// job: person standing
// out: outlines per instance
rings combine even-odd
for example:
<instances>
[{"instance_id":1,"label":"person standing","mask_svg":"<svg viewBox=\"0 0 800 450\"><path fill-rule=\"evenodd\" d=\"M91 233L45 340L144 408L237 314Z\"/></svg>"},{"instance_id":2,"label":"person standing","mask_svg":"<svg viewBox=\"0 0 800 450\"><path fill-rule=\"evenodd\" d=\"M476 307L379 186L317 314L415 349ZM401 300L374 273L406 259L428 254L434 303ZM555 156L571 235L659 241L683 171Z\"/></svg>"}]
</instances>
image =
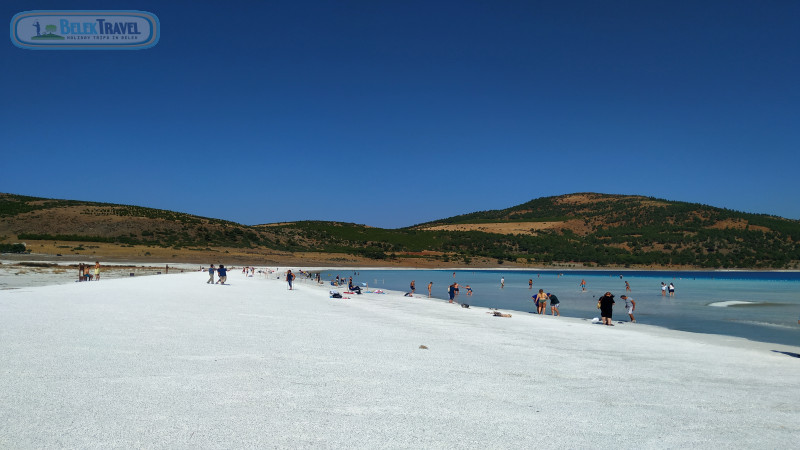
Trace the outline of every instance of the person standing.
<instances>
[{"instance_id":1,"label":"person standing","mask_svg":"<svg viewBox=\"0 0 800 450\"><path fill-rule=\"evenodd\" d=\"M432 294L432 287L433 283L431 280L428 285L428 298L430 298Z\"/></svg>"},{"instance_id":2,"label":"person standing","mask_svg":"<svg viewBox=\"0 0 800 450\"><path fill-rule=\"evenodd\" d=\"M449 303L453 303L453 302L455 295L455 283L454 283L450 285L448 289L449 297Z\"/></svg>"},{"instance_id":3,"label":"person standing","mask_svg":"<svg viewBox=\"0 0 800 450\"><path fill-rule=\"evenodd\" d=\"M544 293L543 289L539 289L539 291L536 297L537 307L537 314L542 315L546 314L547 295Z\"/></svg>"},{"instance_id":4,"label":"person standing","mask_svg":"<svg viewBox=\"0 0 800 450\"><path fill-rule=\"evenodd\" d=\"M585 279L582 279L580 285L582 291L586 291L586 283Z\"/></svg>"},{"instance_id":5,"label":"person standing","mask_svg":"<svg viewBox=\"0 0 800 450\"><path fill-rule=\"evenodd\" d=\"M551 303L551 315L558 316L560 316L559 307L560 302L558 298L555 294L547 293L547 297L548 297Z\"/></svg>"},{"instance_id":6,"label":"person standing","mask_svg":"<svg viewBox=\"0 0 800 450\"><path fill-rule=\"evenodd\" d=\"M84 263L80 263L78 268L79 272L78 281L81 282L83 281L84 275Z\"/></svg>"},{"instance_id":7,"label":"person standing","mask_svg":"<svg viewBox=\"0 0 800 450\"><path fill-rule=\"evenodd\" d=\"M533 280L531 279L529 279L529 289L532 289Z\"/></svg>"},{"instance_id":8,"label":"person standing","mask_svg":"<svg viewBox=\"0 0 800 450\"><path fill-rule=\"evenodd\" d=\"M215 269L213 264L211 264L208 270L209 278L207 282L207 284L214 284L214 275Z\"/></svg>"},{"instance_id":9,"label":"person standing","mask_svg":"<svg viewBox=\"0 0 800 450\"><path fill-rule=\"evenodd\" d=\"M625 307L628 314L631 320L631 323L636 323L635 317L634 317L633 313L635 309L635 301L631 298L625 295L621 295L623 296L619 297L625 301Z\"/></svg>"},{"instance_id":10,"label":"person standing","mask_svg":"<svg viewBox=\"0 0 800 450\"><path fill-rule=\"evenodd\" d=\"M663 296L661 297L666 296L666 292L667 288L666 284L663 282L661 282L661 294Z\"/></svg>"},{"instance_id":11,"label":"person standing","mask_svg":"<svg viewBox=\"0 0 800 450\"><path fill-rule=\"evenodd\" d=\"M630 286L628 281L625 281L625 286L626 292L630 292L631 290Z\"/></svg>"},{"instance_id":12,"label":"person standing","mask_svg":"<svg viewBox=\"0 0 800 450\"><path fill-rule=\"evenodd\" d=\"M614 296L610 292L606 292L599 300L600 307L601 313L602 321L604 325L613 326L612 320L614 300Z\"/></svg>"},{"instance_id":13,"label":"person standing","mask_svg":"<svg viewBox=\"0 0 800 450\"><path fill-rule=\"evenodd\" d=\"M415 280L412 280L410 284L410 288L412 296L415 292Z\"/></svg>"},{"instance_id":14,"label":"person standing","mask_svg":"<svg viewBox=\"0 0 800 450\"><path fill-rule=\"evenodd\" d=\"M95 280L95 281L99 281L100 277L100 265L99 261L96 261L94 270Z\"/></svg>"},{"instance_id":15,"label":"person standing","mask_svg":"<svg viewBox=\"0 0 800 450\"><path fill-rule=\"evenodd\" d=\"M674 297L675 289L674 284L671 282L668 287L670 297Z\"/></svg>"},{"instance_id":16,"label":"person standing","mask_svg":"<svg viewBox=\"0 0 800 450\"><path fill-rule=\"evenodd\" d=\"M218 269L217 270L218 281L214 284L220 284L224 285L227 279L227 270L224 266L224 265L220 264Z\"/></svg>"},{"instance_id":17,"label":"person standing","mask_svg":"<svg viewBox=\"0 0 800 450\"><path fill-rule=\"evenodd\" d=\"M501 288L504 288L504 284L505 280L504 277L501 277Z\"/></svg>"},{"instance_id":18,"label":"person standing","mask_svg":"<svg viewBox=\"0 0 800 450\"><path fill-rule=\"evenodd\" d=\"M288 288L289 290L293 290L293 288L292 283L295 278L295 276L292 272L291 270L287 270L286 279L286 280L288 284Z\"/></svg>"}]
</instances>

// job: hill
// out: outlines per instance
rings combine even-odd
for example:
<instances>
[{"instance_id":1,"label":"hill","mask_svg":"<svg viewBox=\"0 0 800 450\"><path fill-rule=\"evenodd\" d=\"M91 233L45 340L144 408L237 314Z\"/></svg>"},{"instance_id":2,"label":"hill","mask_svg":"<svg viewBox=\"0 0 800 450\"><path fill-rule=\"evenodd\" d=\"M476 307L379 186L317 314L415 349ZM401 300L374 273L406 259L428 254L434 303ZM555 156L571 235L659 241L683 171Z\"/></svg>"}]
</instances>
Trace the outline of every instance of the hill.
<instances>
[{"instance_id":1,"label":"hill","mask_svg":"<svg viewBox=\"0 0 800 450\"><path fill-rule=\"evenodd\" d=\"M292 261L347 265L364 264L432 266L515 264L519 265L664 267L733 268L800 268L800 222L773 216L750 214L697 204L634 196L583 193L535 199L512 208L471 213L399 229L384 229L349 223L310 221L249 226L234 222L136 206L48 199L0 193L0 243L8 245L24 241L29 251L79 254L165 257L187 262L219 260L220 255L250 263Z\"/></svg>"},{"instance_id":2,"label":"hill","mask_svg":"<svg viewBox=\"0 0 800 450\"><path fill-rule=\"evenodd\" d=\"M783 268L796 267L800 254L800 222L773 216L745 213L693 203L671 201L640 196L581 193L554 197L541 198L507 209L477 212L417 225L417 230L478 231L514 236L507 239L515 250L538 257L560 260L579 253L582 261L618 265L674 265L716 268ZM575 249L562 247L571 244Z\"/></svg>"}]
</instances>

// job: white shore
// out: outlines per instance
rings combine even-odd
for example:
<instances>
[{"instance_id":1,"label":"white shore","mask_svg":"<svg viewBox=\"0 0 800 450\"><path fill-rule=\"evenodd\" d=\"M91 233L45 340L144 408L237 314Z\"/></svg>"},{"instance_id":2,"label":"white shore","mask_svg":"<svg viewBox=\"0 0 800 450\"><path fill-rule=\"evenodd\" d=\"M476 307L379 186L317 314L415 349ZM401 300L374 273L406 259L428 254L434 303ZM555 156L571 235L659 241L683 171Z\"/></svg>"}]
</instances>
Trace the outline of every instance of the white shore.
<instances>
[{"instance_id":1,"label":"white shore","mask_svg":"<svg viewBox=\"0 0 800 450\"><path fill-rule=\"evenodd\" d=\"M398 293L351 295L349 300L327 298L329 287L298 281L293 292L277 279L246 278L238 271L229 272L229 286L206 285L207 274L201 272L117 279L0 291L0 448L470 448L795 448L800 431L800 359L779 352L800 353L800 348L754 342L732 337L693 334L628 323L607 327L584 320L514 313L512 318L493 317L480 308L467 309L418 296L412 300Z\"/></svg>"}]
</instances>

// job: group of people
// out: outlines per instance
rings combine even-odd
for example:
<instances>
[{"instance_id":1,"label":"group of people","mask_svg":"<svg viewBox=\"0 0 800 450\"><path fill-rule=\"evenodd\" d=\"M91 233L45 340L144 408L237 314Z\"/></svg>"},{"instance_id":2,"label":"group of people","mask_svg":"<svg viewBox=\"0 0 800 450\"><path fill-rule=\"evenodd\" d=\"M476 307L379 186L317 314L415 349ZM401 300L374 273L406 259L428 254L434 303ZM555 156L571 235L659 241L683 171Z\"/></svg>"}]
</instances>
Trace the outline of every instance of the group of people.
<instances>
[{"instance_id":1,"label":"group of people","mask_svg":"<svg viewBox=\"0 0 800 450\"><path fill-rule=\"evenodd\" d=\"M668 290L668 292L670 297L674 297L675 289L674 283L670 282L668 286L663 282L661 282L661 294L662 296L666 296Z\"/></svg>"},{"instance_id":2,"label":"group of people","mask_svg":"<svg viewBox=\"0 0 800 450\"><path fill-rule=\"evenodd\" d=\"M597 307L601 312L602 324L609 326L614 326L612 322L614 301L614 295L607 291L603 296L598 299ZM636 323L634 314L636 303L633 299L626 295L623 295L619 297L625 301L625 308L630 318L630 323Z\"/></svg>"},{"instance_id":3,"label":"group of people","mask_svg":"<svg viewBox=\"0 0 800 450\"><path fill-rule=\"evenodd\" d=\"M546 310L548 299L551 303L551 315L560 316L559 308L560 302L558 298L555 294L545 293L543 289L539 289L538 294L533 295L532 298L535 304L537 310L536 313L542 315L546 315L547 310Z\"/></svg>"},{"instance_id":4,"label":"group of people","mask_svg":"<svg viewBox=\"0 0 800 450\"><path fill-rule=\"evenodd\" d=\"M559 306L560 302L556 295L539 289L538 293L532 296L536 306L536 314L547 315L547 303L550 302L550 311L552 316L560 316ZM614 326L612 322L614 301L614 295L607 292L598 299L597 308L600 309L603 325ZM208 284L225 284L227 280L227 270L222 264L216 269L212 263L208 270L209 275ZM361 294L361 288L353 283L352 276L348 279L338 276L331 281L331 285L338 286L347 284L350 293ZM636 322L634 315L636 303L632 298L626 295L619 296L625 303L625 308L632 324ZM448 286L449 303L455 303L460 290L459 282L454 282ZM287 270L285 276L289 291L293 289L293 282L296 277L291 270ZM668 286L662 282L662 296L668 292L670 296L674 296L674 286L671 282ZM413 296L416 290L416 281L412 280L409 286L411 291L405 296ZM81 264L80 273L86 273L86 280L90 279L89 267ZM255 273L255 267L245 267L242 272L247 275ZM99 271L100 265L97 261L95 268L95 277L99 280ZM428 284L428 297L432 296L433 281ZM470 286L465 285L469 297L473 292ZM581 290L585 289L586 283L583 279L580 284ZM505 279L501 277L501 288L505 286ZM626 291L630 291L629 283L625 282ZM219 279L215 283L214 278L215 271ZM529 288L532 288L533 281L532 278L529 282ZM320 282L320 274L316 273L316 279ZM310 279L313 274L306 274Z\"/></svg>"},{"instance_id":5,"label":"group of people","mask_svg":"<svg viewBox=\"0 0 800 450\"><path fill-rule=\"evenodd\" d=\"M448 287L449 303L454 303L455 298L459 295L460 291L460 287L459 283L455 282ZM468 285L466 285L465 288L467 292L467 296L472 296L473 292L472 288ZM430 282L428 287L429 293L429 298L431 295L432 282Z\"/></svg>"},{"instance_id":6,"label":"group of people","mask_svg":"<svg viewBox=\"0 0 800 450\"><path fill-rule=\"evenodd\" d=\"M207 284L222 284L224 285L227 280L227 269L221 263L217 269L212 263L208 269L209 277ZM216 282L214 280L214 275L216 271L218 278Z\"/></svg>"},{"instance_id":7,"label":"group of people","mask_svg":"<svg viewBox=\"0 0 800 450\"><path fill-rule=\"evenodd\" d=\"M99 261L96 261L93 272L91 269L91 265L82 263L79 264L78 271L78 282L87 281L99 281L100 277L100 265Z\"/></svg>"},{"instance_id":8,"label":"group of people","mask_svg":"<svg viewBox=\"0 0 800 450\"><path fill-rule=\"evenodd\" d=\"M207 270L209 277L207 283L208 284L226 284L228 268L221 264L217 267L213 264L211 264L208 269L203 269L201 266L201 270ZM256 272L263 274L267 276L279 270L277 268L274 272L272 269L257 270L254 266L244 266L241 273L248 277L254 277ZM297 276L290 270L287 270L285 274L285 279L288 285L288 290L293 290L293 282ZM302 275L303 273L308 278L312 278L312 274L301 270ZM316 274L318 283L319 281L319 274ZM215 282L215 272L217 276L217 280Z\"/></svg>"}]
</instances>

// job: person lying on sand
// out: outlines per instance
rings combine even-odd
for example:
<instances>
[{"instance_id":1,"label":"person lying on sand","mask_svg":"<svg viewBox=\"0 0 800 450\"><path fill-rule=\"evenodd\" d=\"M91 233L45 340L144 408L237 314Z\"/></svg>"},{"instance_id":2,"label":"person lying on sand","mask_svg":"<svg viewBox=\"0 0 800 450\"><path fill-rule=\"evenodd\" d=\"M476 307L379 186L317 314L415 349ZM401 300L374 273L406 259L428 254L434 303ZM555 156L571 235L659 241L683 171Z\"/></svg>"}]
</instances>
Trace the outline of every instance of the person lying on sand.
<instances>
[{"instance_id":1,"label":"person lying on sand","mask_svg":"<svg viewBox=\"0 0 800 450\"><path fill-rule=\"evenodd\" d=\"M491 314L496 317L508 317L508 318L512 317L512 315L507 313L501 313L500 311L496 310L492 311L486 313L488 314Z\"/></svg>"}]
</instances>

